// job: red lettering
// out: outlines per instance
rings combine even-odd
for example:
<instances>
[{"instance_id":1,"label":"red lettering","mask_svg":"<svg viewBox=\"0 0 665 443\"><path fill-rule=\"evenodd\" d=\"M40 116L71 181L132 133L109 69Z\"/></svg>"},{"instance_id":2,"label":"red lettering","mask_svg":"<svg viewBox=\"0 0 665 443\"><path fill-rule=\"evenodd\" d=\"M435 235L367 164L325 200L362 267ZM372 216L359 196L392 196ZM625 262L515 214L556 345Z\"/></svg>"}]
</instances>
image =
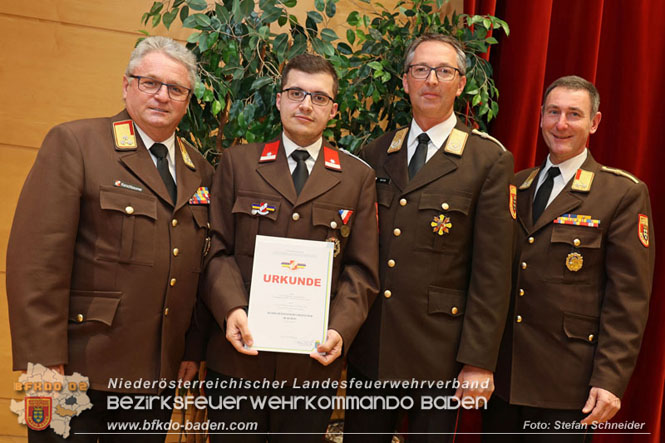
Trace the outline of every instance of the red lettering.
<instances>
[{"instance_id":1,"label":"red lettering","mask_svg":"<svg viewBox=\"0 0 665 443\"><path fill-rule=\"evenodd\" d=\"M281 278L277 275L273 275L272 278L272 282L275 283L280 283L279 279Z\"/></svg>"},{"instance_id":2,"label":"red lettering","mask_svg":"<svg viewBox=\"0 0 665 443\"><path fill-rule=\"evenodd\" d=\"M286 276L281 276L280 279L280 283L283 284L288 284L288 277Z\"/></svg>"},{"instance_id":3,"label":"red lettering","mask_svg":"<svg viewBox=\"0 0 665 443\"><path fill-rule=\"evenodd\" d=\"M314 285L318 287L321 287L321 279L319 278L318 277L315 281Z\"/></svg>"},{"instance_id":4,"label":"red lettering","mask_svg":"<svg viewBox=\"0 0 665 443\"><path fill-rule=\"evenodd\" d=\"M271 277L270 275L266 274L264 274L263 277L264 282L268 282L269 283L271 279L270 277Z\"/></svg>"}]
</instances>

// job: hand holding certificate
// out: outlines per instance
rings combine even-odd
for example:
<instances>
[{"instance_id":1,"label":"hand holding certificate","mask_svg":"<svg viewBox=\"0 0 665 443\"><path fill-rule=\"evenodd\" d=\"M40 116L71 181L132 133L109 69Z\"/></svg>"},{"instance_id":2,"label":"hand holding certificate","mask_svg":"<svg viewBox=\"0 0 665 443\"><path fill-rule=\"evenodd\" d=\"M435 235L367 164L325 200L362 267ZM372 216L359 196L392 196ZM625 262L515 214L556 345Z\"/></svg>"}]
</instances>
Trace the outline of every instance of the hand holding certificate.
<instances>
[{"instance_id":1,"label":"hand holding certificate","mask_svg":"<svg viewBox=\"0 0 665 443\"><path fill-rule=\"evenodd\" d=\"M309 354L323 364L329 364L341 350L341 338L337 332L327 330L330 298L330 291L334 243L263 236L258 235L256 240L248 314L248 327L253 341L244 341L253 350ZM324 351L330 355L320 355L315 353Z\"/></svg>"}]
</instances>

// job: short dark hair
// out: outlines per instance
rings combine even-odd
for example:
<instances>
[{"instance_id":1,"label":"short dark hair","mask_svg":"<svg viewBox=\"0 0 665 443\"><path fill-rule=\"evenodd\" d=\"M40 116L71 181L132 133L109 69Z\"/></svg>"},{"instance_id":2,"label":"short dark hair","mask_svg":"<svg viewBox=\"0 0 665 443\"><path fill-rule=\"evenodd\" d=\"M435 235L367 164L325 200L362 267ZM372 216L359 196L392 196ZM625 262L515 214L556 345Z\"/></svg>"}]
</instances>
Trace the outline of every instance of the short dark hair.
<instances>
[{"instance_id":1,"label":"short dark hair","mask_svg":"<svg viewBox=\"0 0 665 443\"><path fill-rule=\"evenodd\" d=\"M452 36L441 34L428 33L422 35L411 42L405 53L404 68L404 74L408 71L410 65L413 59L415 51L419 45L425 42L432 41L440 42L442 43L451 45L456 52L458 67L462 76L464 76L466 72L466 55L460 41Z\"/></svg>"},{"instance_id":2,"label":"short dark hair","mask_svg":"<svg viewBox=\"0 0 665 443\"><path fill-rule=\"evenodd\" d=\"M593 119L593 118L599 110L600 100L599 92L593 84L587 80L581 77L573 75L561 77L550 84L544 93L542 106L544 107L547 98L551 91L556 88L559 87L572 90L585 90L589 95L591 106L591 113L590 118Z\"/></svg>"},{"instance_id":3,"label":"short dark hair","mask_svg":"<svg viewBox=\"0 0 665 443\"><path fill-rule=\"evenodd\" d=\"M327 73L333 78L333 97L337 95L339 84L338 76L332 64L327 60L317 55L308 53L304 53L294 57L287 62L286 66L282 69L280 91L284 86L291 70L296 70L310 74L321 73Z\"/></svg>"}]
</instances>

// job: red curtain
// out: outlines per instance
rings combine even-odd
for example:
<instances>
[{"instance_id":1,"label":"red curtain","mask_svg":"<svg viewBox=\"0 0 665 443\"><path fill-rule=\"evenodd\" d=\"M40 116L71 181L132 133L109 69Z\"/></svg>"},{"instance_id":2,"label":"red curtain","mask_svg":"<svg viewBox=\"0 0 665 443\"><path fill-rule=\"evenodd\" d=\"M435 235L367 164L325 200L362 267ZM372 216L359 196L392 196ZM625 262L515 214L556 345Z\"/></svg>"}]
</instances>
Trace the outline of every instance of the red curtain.
<instances>
[{"instance_id":1,"label":"red curtain","mask_svg":"<svg viewBox=\"0 0 665 443\"><path fill-rule=\"evenodd\" d=\"M516 171L541 163L548 151L540 136L539 111L544 90L555 78L575 73L593 82L600 92L602 119L598 132L590 137L589 146L595 158L603 164L624 169L644 180L649 187L653 211L652 232L663 232L665 221L665 181L658 180L660 162L665 160L665 151L661 145L660 124L665 118L661 97L665 97L665 41L660 30L665 11L665 2L644 0L625 1L615 0L464 0L465 12L471 14L492 14L508 22L511 31L509 38L495 33L500 42L492 50L490 59L495 70L495 80L500 93L500 114L491 127L492 134L502 141L514 154ZM596 435L594 442L660 442L665 379L665 275L659 272L663 265L662 253L657 258L650 314L638 362L615 422L634 421L645 424L643 431L651 435ZM464 414L461 431L479 430L479 415ZM477 436L463 435L456 442L479 442Z\"/></svg>"}]
</instances>

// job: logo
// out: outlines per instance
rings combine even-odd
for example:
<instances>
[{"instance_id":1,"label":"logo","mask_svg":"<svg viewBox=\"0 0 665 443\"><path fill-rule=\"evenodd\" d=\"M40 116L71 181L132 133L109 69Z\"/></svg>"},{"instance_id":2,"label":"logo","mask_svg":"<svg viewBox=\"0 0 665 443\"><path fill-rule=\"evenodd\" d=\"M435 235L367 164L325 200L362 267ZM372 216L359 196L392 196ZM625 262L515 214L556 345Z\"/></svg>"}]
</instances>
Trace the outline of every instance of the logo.
<instances>
[{"instance_id":1,"label":"logo","mask_svg":"<svg viewBox=\"0 0 665 443\"><path fill-rule=\"evenodd\" d=\"M252 215L266 215L270 213L275 211L275 207L270 205L269 204L265 202L260 202L262 203L256 203L252 204L251 209L252 207L251 211Z\"/></svg>"},{"instance_id":2,"label":"logo","mask_svg":"<svg viewBox=\"0 0 665 443\"><path fill-rule=\"evenodd\" d=\"M649 243L648 220L647 215L639 214L638 219L638 236L640 241L644 247L649 247Z\"/></svg>"},{"instance_id":3,"label":"logo","mask_svg":"<svg viewBox=\"0 0 665 443\"><path fill-rule=\"evenodd\" d=\"M306 268L306 264L302 263L298 263L294 260L291 260L287 262L281 262L281 266L289 269L293 271Z\"/></svg>"},{"instance_id":4,"label":"logo","mask_svg":"<svg viewBox=\"0 0 665 443\"><path fill-rule=\"evenodd\" d=\"M24 401L26 414L25 419L27 425L31 430L40 431L46 429L51 422L52 404L52 397L25 397Z\"/></svg>"}]
</instances>

